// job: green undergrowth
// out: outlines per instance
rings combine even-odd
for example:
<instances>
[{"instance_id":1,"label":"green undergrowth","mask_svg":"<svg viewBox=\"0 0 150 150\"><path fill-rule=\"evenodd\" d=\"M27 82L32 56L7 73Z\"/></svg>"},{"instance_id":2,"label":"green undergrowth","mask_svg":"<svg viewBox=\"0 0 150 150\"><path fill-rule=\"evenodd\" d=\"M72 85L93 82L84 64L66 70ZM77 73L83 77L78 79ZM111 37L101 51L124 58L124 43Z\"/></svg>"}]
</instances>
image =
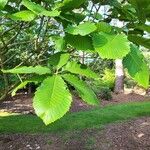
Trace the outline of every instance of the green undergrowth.
<instances>
[{"instance_id":1,"label":"green undergrowth","mask_svg":"<svg viewBox=\"0 0 150 150\"><path fill-rule=\"evenodd\" d=\"M110 124L108 123L113 123L138 117L146 116L150 116L150 102L137 102L135 103L131 103L108 106L107 106L103 108L97 108L92 110L73 113L69 113L59 120L47 126L44 125L42 121L37 116L33 115L27 115L9 114L5 115L1 113L0 114L0 133L57 133L78 130L86 129L101 128L105 125Z\"/></svg>"}]
</instances>

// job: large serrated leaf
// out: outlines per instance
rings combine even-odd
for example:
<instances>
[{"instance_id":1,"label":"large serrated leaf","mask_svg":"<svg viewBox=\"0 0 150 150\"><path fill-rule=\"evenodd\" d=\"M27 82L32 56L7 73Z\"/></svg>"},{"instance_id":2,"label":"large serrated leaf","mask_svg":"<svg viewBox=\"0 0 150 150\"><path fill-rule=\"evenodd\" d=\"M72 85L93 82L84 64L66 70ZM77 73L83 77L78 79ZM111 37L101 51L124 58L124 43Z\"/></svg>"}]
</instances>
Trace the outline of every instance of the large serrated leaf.
<instances>
[{"instance_id":1,"label":"large serrated leaf","mask_svg":"<svg viewBox=\"0 0 150 150\"><path fill-rule=\"evenodd\" d=\"M36 15L37 14L35 14L31 11L27 10L23 10L25 11L21 11L7 16L13 20L17 20L18 22L18 20L25 21L31 21L35 19Z\"/></svg>"},{"instance_id":2,"label":"large serrated leaf","mask_svg":"<svg viewBox=\"0 0 150 150\"><path fill-rule=\"evenodd\" d=\"M134 77L136 73L138 73L141 69L142 66L141 65L143 62L143 58L144 58L141 53L140 54L139 48L134 45L131 45L131 50L123 60L123 63L124 67L128 69L129 74L133 77Z\"/></svg>"},{"instance_id":3,"label":"large serrated leaf","mask_svg":"<svg viewBox=\"0 0 150 150\"><path fill-rule=\"evenodd\" d=\"M99 101L96 96L94 92L92 90L86 83L82 81L77 77L73 75L69 74L65 74L64 76L63 74L63 78L77 90L81 98L86 102L91 105L99 105Z\"/></svg>"},{"instance_id":4,"label":"large serrated leaf","mask_svg":"<svg viewBox=\"0 0 150 150\"><path fill-rule=\"evenodd\" d=\"M73 35L67 34L65 37L66 42L72 46L73 47L77 49L77 50L81 50L90 51L94 52L94 47L93 49L92 41L91 37L87 36Z\"/></svg>"},{"instance_id":5,"label":"large serrated leaf","mask_svg":"<svg viewBox=\"0 0 150 150\"><path fill-rule=\"evenodd\" d=\"M32 2L28 0L23 0L22 3L23 5L33 12L38 15L42 15L52 17L59 16L60 14L60 12L56 10L52 11L49 11L45 9L45 8L38 4Z\"/></svg>"},{"instance_id":6,"label":"large serrated leaf","mask_svg":"<svg viewBox=\"0 0 150 150\"><path fill-rule=\"evenodd\" d=\"M113 35L104 33L98 33L100 34L96 34L96 38L94 33L93 38L93 44L95 48L95 49L99 54L102 58L113 59L117 59L121 58L120 59L126 56L130 51L130 44L128 40L127 39L126 35L122 34Z\"/></svg>"},{"instance_id":7,"label":"large serrated leaf","mask_svg":"<svg viewBox=\"0 0 150 150\"><path fill-rule=\"evenodd\" d=\"M70 93L67 88L65 83L61 77L57 75L58 76L54 75L56 76L49 77L46 79L45 79L41 85L37 90L35 94L35 96L33 100L33 106L35 110L35 112L43 121L46 125L47 125L61 118L69 110L72 100L71 94Z\"/></svg>"},{"instance_id":8,"label":"large serrated leaf","mask_svg":"<svg viewBox=\"0 0 150 150\"><path fill-rule=\"evenodd\" d=\"M95 31L97 28L94 23L88 22L84 22L86 23L83 23L77 26L73 26L69 25L66 29L66 32L70 33L68 34L79 35L84 36L89 34Z\"/></svg>"},{"instance_id":9,"label":"large serrated leaf","mask_svg":"<svg viewBox=\"0 0 150 150\"><path fill-rule=\"evenodd\" d=\"M33 67L33 66L28 67L26 66L22 66L24 67L20 67L12 69L6 70L2 70L3 73L7 73L22 74L29 74L33 73L41 75L44 74L50 74L51 72L51 70L47 67L37 66Z\"/></svg>"},{"instance_id":10,"label":"large serrated leaf","mask_svg":"<svg viewBox=\"0 0 150 150\"><path fill-rule=\"evenodd\" d=\"M55 54L50 56L48 62L49 65L52 65L58 69L59 69L65 65L68 61L70 56L69 53L59 52Z\"/></svg>"},{"instance_id":11,"label":"large serrated leaf","mask_svg":"<svg viewBox=\"0 0 150 150\"><path fill-rule=\"evenodd\" d=\"M72 61L73 62L68 62L66 66L64 68L65 71L68 71L75 74L79 74L85 76L89 78L98 79L99 77L97 74L85 65Z\"/></svg>"}]
</instances>

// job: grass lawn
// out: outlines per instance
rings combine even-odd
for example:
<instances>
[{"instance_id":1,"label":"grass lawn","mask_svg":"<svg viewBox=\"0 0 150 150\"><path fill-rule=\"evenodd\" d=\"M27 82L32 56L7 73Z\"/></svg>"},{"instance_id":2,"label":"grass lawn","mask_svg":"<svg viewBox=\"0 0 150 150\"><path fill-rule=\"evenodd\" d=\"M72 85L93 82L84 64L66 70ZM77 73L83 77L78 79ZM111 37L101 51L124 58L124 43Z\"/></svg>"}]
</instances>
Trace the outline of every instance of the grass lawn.
<instances>
[{"instance_id":1,"label":"grass lawn","mask_svg":"<svg viewBox=\"0 0 150 150\"><path fill-rule=\"evenodd\" d=\"M108 106L107 106L103 108L99 108L92 110L74 113L70 113L66 114L63 118L48 126L45 126L42 121L37 116L31 115L26 115L4 114L0 113L0 133L57 133L66 131L79 130L90 128L101 128L105 125L107 124L125 120L143 116L150 116L150 102L137 102L135 103L131 103Z\"/></svg>"}]
</instances>

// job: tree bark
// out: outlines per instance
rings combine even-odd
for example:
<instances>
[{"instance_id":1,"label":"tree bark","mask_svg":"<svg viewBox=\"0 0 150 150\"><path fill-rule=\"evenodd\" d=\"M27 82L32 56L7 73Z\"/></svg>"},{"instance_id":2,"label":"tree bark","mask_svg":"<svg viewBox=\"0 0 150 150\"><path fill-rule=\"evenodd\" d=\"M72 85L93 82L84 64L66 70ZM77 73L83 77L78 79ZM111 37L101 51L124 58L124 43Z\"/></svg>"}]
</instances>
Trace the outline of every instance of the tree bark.
<instances>
[{"instance_id":1,"label":"tree bark","mask_svg":"<svg viewBox=\"0 0 150 150\"><path fill-rule=\"evenodd\" d=\"M123 93L124 91L124 71L122 61L122 59L116 59L115 62L115 77L116 75L115 84L115 93L120 94L118 93Z\"/></svg>"}]
</instances>

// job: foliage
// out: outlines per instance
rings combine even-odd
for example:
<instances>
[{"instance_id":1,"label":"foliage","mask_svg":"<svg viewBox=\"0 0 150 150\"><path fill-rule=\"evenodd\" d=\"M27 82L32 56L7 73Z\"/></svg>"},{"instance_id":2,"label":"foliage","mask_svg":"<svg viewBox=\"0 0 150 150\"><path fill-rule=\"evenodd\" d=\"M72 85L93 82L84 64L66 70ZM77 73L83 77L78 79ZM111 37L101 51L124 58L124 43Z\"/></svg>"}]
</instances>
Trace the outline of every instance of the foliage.
<instances>
[{"instance_id":1,"label":"foliage","mask_svg":"<svg viewBox=\"0 0 150 150\"><path fill-rule=\"evenodd\" d=\"M101 78L98 80L94 81L90 80L92 81L88 81L86 82L90 85L88 86L91 86L93 90L97 95L99 97L104 100L111 100L112 98L111 92L114 90L115 82L115 74L113 69L111 69L105 68L103 73L101 74Z\"/></svg>"},{"instance_id":2,"label":"foliage","mask_svg":"<svg viewBox=\"0 0 150 150\"><path fill-rule=\"evenodd\" d=\"M56 75L55 76L49 77L44 80L41 85L37 90L35 94L35 96L33 100L33 106L37 115L42 119L43 119L44 123L47 125L62 117L69 109L72 101L71 95L65 84L65 83L61 77L62 76ZM44 102L43 103L43 98L44 100ZM46 97L44 98L42 97Z\"/></svg>"},{"instance_id":3,"label":"foliage","mask_svg":"<svg viewBox=\"0 0 150 150\"><path fill-rule=\"evenodd\" d=\"M35 112L43 121L46 125L47 125L55 121L63 116L69 109L71 105L72 99L71 94L65 82L66 81L70 84L75 87L84 101L88 103L89 104L96 105L100 104L96 96L92 90L82 81L80 81L77 77L70 74L68 74L68 72L76 74L86 75L85 76L93 78L98 77L95 73L86 66L82 67L82 65L75 62L68 62L69 56L69 54L60 52L59 52L50 57L48 62L50 66L51 64L52 66L52 70L51 74L47 75L42 81L40 80L30 79L22 83L16 88L12 94L13 95L15 94L17 90L24 86L29 82L42 82L40 86L38 87L33 100L33 106L35 110ZM37 73L40 75L50 73L49 69L47 67L43 67L39 66L33 67L29 66L31 67L24 67L16 68L8 70L2 70L3 72L8 73ZM78 66L76 67L73 65L69 65L73 63ZM54 69L57 68L57 70ZM60 72L57 71L60 70ZM65 81L63 79L64 77Z\"/></svg>"},{"instance_id":4,"label":"foliage","mask_svg":"<svg viewBox=\"0 0 150 150\"><path fill-rule=\"evenodd\" d=\"M113 59L122 58L128 54L130 50L129 43L126 36L124 34L120 34L114 35L103 33L99 33L93 36L93 41L94 47L101 57L104 58Z\"/></svg>"},{"instance_id":5,"label":"foliage","mask_svg":"<svg viewBox=\"0 0 150 150\"><path fill-rule=\"evenodd\" d=\"M51 73L50 69L46 67L39 66L31 67L33 66L28 67L24 66L22 67L18 67L13 69L7 70L2 70L3 73L8 73L23 74L29 74L33 73L41 75L46 74L50 74Z\"/></svg>"},{"instance_id":6,"label":"foliage","mask_svg":"<svg viewBox=\"0 0 150 150\"><path fill-rule=\"evenodd\" d=\"M7 3L9 1L7 0L1 0L0 3L0 9L3 9Z\"/></svg>"},{"instance_id":7,"label":"foliage","mask_svg":"<svg viewBox=\"0 0 150 150\"><path fill-rule=\"evenodd\" d=\"M32 21L36 16L33 12L26 10L22 11L21 11L13 14L9 16L10 18L17 21L17 20L28 21Z\"/></svg>"},{"instance_id":8,"label":"foliage","mask_svg":"<svg viewBox=\"0 0 150 150\"><path fill-rule=\"evenodd\" d=\"M97 28L97 32L101 32L110 33L112 29L112 28L108 23L104 22L100 22L96 24Z\"/></svg>"},{"instance_id":9,"label":"foliage","mask_svg":"<svg viewBox=\"0 0 150 150\"><path fill-rule=\"evenodd\" d=\"M126 88L130 88L133 89L137 84L134 80L128 77L126 77L124 81L124 83Z\"/></svg>"},{"instance_id":10,"label":"foliage","mask_svg":"<svg viewBox=\"0 0 150 150\"><path fill-rule=\"evenodd\" d=\"M70 57L71 56L67 53L60 52L55 54L50 56L48 61L48 65L51 66L51 64L54 68L55 66L57 70L58 70L66 64L67 64L68 61Z\"/></svg>"},{"instance_id":11,"label":"foliage","mask_svg":"<svg viewBox=\"0 0 150 150\"><path fill-rule=\"evenodd\" d=\"M88 35L89 34L95 31L97 28L94 23L86 22L84 23L83 23L79 25L76 27L70 26L70 25L66 28L66 32L70 33L68 34L78 35L78 34L82 36Z\"/></svg>"},{"instance_id":12,"label":"foliage","mask_svg":"<svg viewBox=\"0 0 150 150\"><path fill-rule=\"evenodd\" d=\"M150 7L149 0L140 1L140 0L119 1L115 0L111 1L94 0L90 1L84 0L76 1L78 0L49 1L45 0L35 1L26 0L20 1L10 0L1 0L0 5L0 20L1 24L0 31L1 38L0 39L0 67L5 73L11 73L32 74L30 75L20 75L24 82L19 88L27 83L25 79L28 81L36 74L45 75L44 81L38 81L42 85L38 88L37 95L41 95L41 92L50 97L42 96L35 96L34 101L36 102L35 109L38 115L43 119L46 124L50 123L63 116L68 111L70 104L69 94L67 90L66 81L70 82L78 91L85 101L92 103L94 98L96 100L94 93L87 89L91 95L87 95L83 87L87 87L82 80L81 83L78 78L79 75L90 78L98 79L99 77L90 69L83 64L79 64L77 61L73 61L75 54L80 52L80 50L86 53L90 52L96 54L98 53L99 57L107 59L115 59L119 58L123 59L124 65L132 78L145 88L148 88L149 84L149 69L141 52L136 46L144 46L145 48L149 48L149 38L146 38L149 31L149 26L146 21L150 21ZM56 101L54 105L47 102L55 99L53 98L59 90L58 88L59 84L58 79L60 82L60 89L62 93L66 93L66 97L63 95L66 101L63 106L58 106L59 103L63 98L61 94L56 97ZM9 75L2 73L5 89L5 94L10 92L12 86L8 80ZM108 6L108 10L104 16L98 17L100 6L104 7ZM113 18L123 23L123 27L119 28L112 25ZM56 111L52 113L52 117L47 113L54 109ZM54 83L51 89L48 89L48 84ZM44 102L48 104L50 110L47 111L47 107ZM7 68L15 68L11 70L4 71ZM54 84L55 78L58 84ZM75 80L80 84L74 84ZM15 55L10 57L10 53ZM133 65L128 65L130 61ZM57 88L55 92L51 90ZM132 43L137 45L134 47ZM88 97L92 97L90 101ZM62 108L62 112L58 109ZM25 66L23 67L16 67L17 66ZM42 88L45 87L45 92ZM60 54L56 52L61 51ZM139 66L139 62L142 64ZM64 78L66 79L64 83Z\"/></svg>"},{"instance_id":13,"label":"foliage","mask_svg":"<svg viewBox=\"0 0 150 150\"><path fill-rule=\"evenodd\" d=\"M104 86L102 87L100 87L99 90L98 95L101 99L106 100L111 100L112 98L111 91L112 90L108 88L110 87Z\"/></svg>"},{"instance_id":14,"label":"foliage","mask_svg":"<svg viewBox=\"0 0 150 150\"><path fill-rule=\"evenodd\" d=\"M70 45L78 50L90 51L94 52L94 48L92 44L92 38L88 36L73 35L67 34L65 37L65 39L69 45Z\"/></svg>"},{"instance_id":15,"label":"foliage","mask_svg":"<svg viewBox=\"0 0 150 150\"><path fill-rule=\"evenodd\" d=\"M68 63L67 64L64 69L66 71L68 71L75 74L79 74L83 76L85 76L89 78L98 79L99 77L99 76L85 65L72 61Z\"/></svg>"},{"instance_id":16,"label":"foliage","mask_svg":"<svg viewBox=\"0 0 150 150\"><path fill-rule=\"evenodd\" d=\"M89 104L93 105L97 105L99 104L99 100L97 98L95 94L91 89L92 88L89 88L87 84L82 81L80 81L80 79L75 76L74 76L70 74L66 74L68 75L63 75L63 78L71 84L76 89L79 94L79 95L83 100Z\"/></svg>"},{"instance_id":17,"label":"foliage","mask_svg":"<svg viewBox=\"0 0 150 150\"><path fill-rule=\"evenodd\" d=\"M105 84L107 88L108 87L112 92L114 90L115 82L115 74L114 69L110 69L106 68L105 67L104 72L102 75L102 79L104 86Z\"/></svg>"},{"instance_id":18,"label":"foliage","mask_svg":"<svg viewBox=\"0 0 150 150\"><path fill-rule=\"evenodd\" d=\"M136 81L141 85L146 88L147 86L148 88L149 82L149 69L144 59L144 57L140 52L138 48L132 45L131 48L131 52L125 57L123 61L124 67L128 69L128 72L131 76Z\"/></svg>"}]
</instances>

